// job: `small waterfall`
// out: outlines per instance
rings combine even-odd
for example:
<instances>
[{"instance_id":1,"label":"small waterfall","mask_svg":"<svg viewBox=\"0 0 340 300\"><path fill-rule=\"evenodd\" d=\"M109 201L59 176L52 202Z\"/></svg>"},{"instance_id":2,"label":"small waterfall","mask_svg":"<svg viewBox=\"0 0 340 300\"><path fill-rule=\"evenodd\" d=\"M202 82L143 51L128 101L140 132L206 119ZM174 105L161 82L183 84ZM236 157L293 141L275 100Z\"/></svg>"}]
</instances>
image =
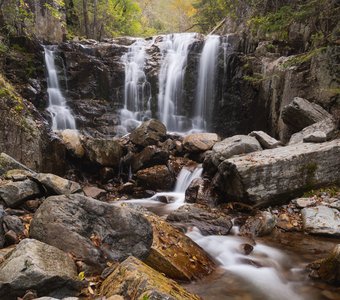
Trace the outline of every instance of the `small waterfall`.
<instances>
[{"instance_id":1,"label":"small waterfall","mask_svg":"<svg viewBox=\"0 0 340 300\"><path fill-rule=\"evenodd\" d=\"M50 113L52 117L52 130L76 129L75 120L68 106L67 105L66 100L61 91L58 78L58 72L55 63L55 54L54 47L48 46L44 46L44 53L45 63L47 71L47 90L49 98L49 105L47 109Z\"/></svg>"},{"instance_id":2,"label":"small waterfall","mask_svg":"<svg viewBox=\"0 0 340 300\"><path fill-rule=\"evenodd\" d=\"M199 75L197 84L196 105L195 109L194 128L201 130L206 130L211 117L215 95L216 85L215 87L218 56L219 49L220 43L220 37L215 35L211 35L206 38L203 50L201 56L199 66Z\"/></svg>"},{"instance_id":3,"label":"small waterfall","mask_svg":"<svg viewBox=\"0 0 340 300\"><path fill-rule=\"evenodd\" d=\"M124 108L120 111L121 119L121 124L126 131L126 133L131 131L138 126L143 119L151 117L151 110L150 106L151 94L151 89L150 84L147 80L144 70L146 59L146 48L148 44L144 39L139 39L129 47L129 51L122 57L122 60L125 65L125 78L124 101Z\"/></svg>"},{"instance_id":4,"label":"small waterfall","mask_svg":"<svg viewBox=\"0 0 340 300\"><path fill-rule=\"evenodd\" d=\"M199 178L201 177L203 170L204 169L200 167L198 168L197 168L192 172L185 168L183 168L177 178L175 189L174 191L177 193L185 193L186 190L194 179Z\"/></svg>"},{"instance_id":5,"label":"small waterfall","mask_svg":"<svg viewBox=\"0 0 340 300\"><path fill-rule=\"evenodd\" d=\"M168 130L173 131L182 132L191 127L191 121L179 113L183 103L183 86L188 54L190 45L194 42L196 35L195 33L183 33L181 34L176 34L164 36L164 40L161 46L162 58L161 67L159 77L159 86L158 105L160 120L166 125Z\"/></svg>"}]
</instances>

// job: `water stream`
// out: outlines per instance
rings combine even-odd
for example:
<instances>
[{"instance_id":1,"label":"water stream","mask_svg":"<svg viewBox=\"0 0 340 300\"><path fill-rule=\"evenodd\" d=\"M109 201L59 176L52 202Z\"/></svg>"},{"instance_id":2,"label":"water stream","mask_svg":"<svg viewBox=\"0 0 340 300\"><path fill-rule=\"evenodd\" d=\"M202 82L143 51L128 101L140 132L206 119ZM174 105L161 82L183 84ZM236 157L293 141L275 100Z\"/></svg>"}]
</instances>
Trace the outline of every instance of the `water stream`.
<instances>
[{"instance_id":1,"label":"water stream","mask_svg":"<svg viewBox=\"0 0 340 300\"><path fill-rule=\"evenodd\" d=\"M44 56L47 73L47 81L49 105L47 109L51 115L52 119L52 130L76 129L75 120L68 106L66 100L61 91L58 76L58 70L55 63L56 58L54 48L54 46L44 46Z\"/></svg>"}]
</instances>

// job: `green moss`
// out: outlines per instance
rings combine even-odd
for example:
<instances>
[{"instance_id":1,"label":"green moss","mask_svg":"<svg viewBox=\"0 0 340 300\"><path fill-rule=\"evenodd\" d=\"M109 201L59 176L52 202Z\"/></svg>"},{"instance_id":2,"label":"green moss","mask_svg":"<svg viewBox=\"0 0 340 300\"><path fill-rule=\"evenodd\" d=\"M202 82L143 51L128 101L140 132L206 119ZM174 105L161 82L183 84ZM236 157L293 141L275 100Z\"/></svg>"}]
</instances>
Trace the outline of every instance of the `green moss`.
<instances>
[{"instance_id":1,"label":"green moss","mask_svg":"<svg viewBox=\"0 0 340 300\"><path fill-rule=\"evenodd\" d=\"M312 58L326 50L326 47L320 47L322 48L315 49L306 53L298 55L291 57L285 62L281 65L285 68L288 68L293 66L297 66L310 61Z\"/></svg>"},{"instance_id":2,"label":"green moss","mask_svg":"<svg viewBox=\"0 0 340 300\"><path fill-rule=\"evenodd\" d=\"M330 197L334 197L340 194L340 187L338 186L329 186L331 187L327 187L314 190L313 189L309 191L304 193L303 196L303 197L307 197L307 198L315 196L320 196L324 193L327 193Z\"/></svg>"}]
</instances>

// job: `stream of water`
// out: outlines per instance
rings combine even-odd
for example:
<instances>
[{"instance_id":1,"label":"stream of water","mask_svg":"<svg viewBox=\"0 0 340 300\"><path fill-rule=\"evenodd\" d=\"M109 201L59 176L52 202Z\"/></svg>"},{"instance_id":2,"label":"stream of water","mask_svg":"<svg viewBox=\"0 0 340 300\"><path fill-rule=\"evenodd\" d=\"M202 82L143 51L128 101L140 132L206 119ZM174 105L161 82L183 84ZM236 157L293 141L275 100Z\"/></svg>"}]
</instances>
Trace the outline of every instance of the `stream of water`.
<instances>
[{"instance_id":1,"label":"stream of water","mask_svg":"<svg viewBox=\"0 0 340 300\"><path fill-rule=\"evenodd\" d=\"M47 109L51 115L52 119L52 130L76 129L76 125L75 120L67 104L66 100L61 91L58 76L58 70L55 63L55 55L54 46L44 46L44 56L47 73L47 80L49 105Z\"/></svg>"}]
</instances>

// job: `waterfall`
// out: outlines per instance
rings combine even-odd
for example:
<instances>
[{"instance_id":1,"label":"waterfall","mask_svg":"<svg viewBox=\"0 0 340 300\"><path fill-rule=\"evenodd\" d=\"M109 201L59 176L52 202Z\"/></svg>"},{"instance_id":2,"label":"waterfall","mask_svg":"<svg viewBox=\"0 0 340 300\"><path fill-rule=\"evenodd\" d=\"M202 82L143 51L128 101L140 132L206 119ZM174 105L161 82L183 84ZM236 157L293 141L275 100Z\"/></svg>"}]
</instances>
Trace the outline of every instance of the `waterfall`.
<instances>
[{"instance_id":1,"label":"waterfall","mask_svg":"<svg viewBox=\"0 0 340 300\"><path fill-rule=\"evenodd\" d=\"M50 47L44 46L44 53L45 63L47 71L47 90L49 98L49 105L47 109L50 113L52 118L52 130L76 129L75 120L68 106L67 105L66 100L61 91L58 78L58 72L55 63L55 54L54 47Z\"/></svg>"},{"instance_id":2,"label":"waterfall","mask_svg":"<svg viewBox=\"0 0 340 300\"><path fill-rule=\"evenodd\" d=\"M143 119L151 117L151 110L150 106L151 98L151 89L150 84L147 80L144 70L146 59L146 48L148 44L144 39L139 39L130 46L128 52L122 56L122 60L125 66L124 104L124 108L120 111L121 124L128 133L138 126Z\"/></svg>"},{"instance_id":3,"label":"waterfall","mask_svg":"<svg viewBox=\"0 0 340 300\"><path fill-rule=\"evenodd\" d=\"M191 127L190 121L184 116L180 114L180 110L183 104L183 87L189 49L189 46L194 42L196 35L195 33L184 33L180 34L175 34L164 36L164 40L160 47L161 47L162 57L159 79L159 86L158 105L160 120L167 126L168 130L180 132L184 131L186 128Z\"/></svg>"},{"instance_id":4,"label":"waterfall","mask_svg":"<svg viewBox=\"0 0 340 300\"><path fill-rule=\"evenodd\" d=\"M199 63L199 73L197 85L196 104L195 110L194 125L194 129L207 130L207 126L209 121L211 117L215 95L216 71L217 69L218 55L220 43L220 37L215 35L210 35L206 39Z\"/></svg>"},{"instance_id":5,"label":"waterfall","mask_svg":"<svg viewBox=\"0 0 340 300\"><path fill-rule=\"evenodd\" d=\"M200 178L202 174L203 170L203 168L201 167L199 167L194 170L195 171L190 172L188 169L184 168L183 167L178 177L176 183L175 190L173 190L177 193L185 193L186 190L194 179Z\"/></svg>"}]
</instances>

